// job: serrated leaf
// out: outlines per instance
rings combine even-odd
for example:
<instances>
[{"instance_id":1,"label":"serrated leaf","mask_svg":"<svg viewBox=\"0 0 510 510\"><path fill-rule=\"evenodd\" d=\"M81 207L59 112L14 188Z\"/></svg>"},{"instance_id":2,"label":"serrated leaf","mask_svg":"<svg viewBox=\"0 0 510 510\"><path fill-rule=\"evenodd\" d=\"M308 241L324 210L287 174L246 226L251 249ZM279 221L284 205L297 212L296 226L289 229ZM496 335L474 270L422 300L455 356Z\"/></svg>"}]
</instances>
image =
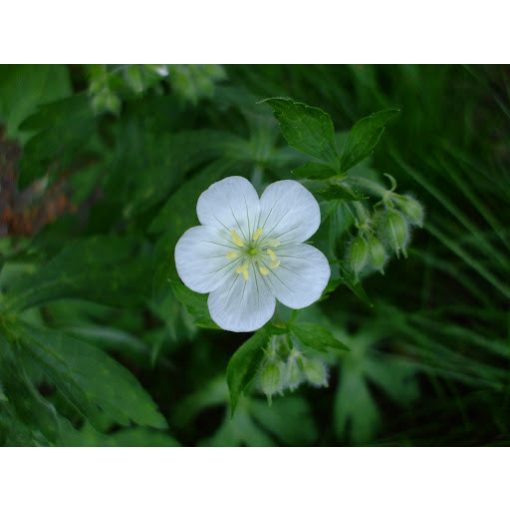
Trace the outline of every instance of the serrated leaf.
<instances>
[{"instance_id":1,"label":"serrated leaf","mask_svg":"<svg viewBox=\"0 0 510 510\"><path fill-rule=\"evenodd\" d=\"M329 350L345 353L345 351L350 349L339 340L326 328L317 324L311 323L293 323L290 324L290 330L304 346L318 351L325 352Z\"/></svg>"},{"instance_id":2,"label":"serrated leaf","mask_svg":"<svg viewBox=\"0 0 510 510\"><path fill-rule=\"evenodd\" d=\"M230 359L227 368L227 382L230 394L231 414L233 415L238 403L240 396L245 389L255 376L263 357L263 349L267 344L269 340L269 335L266 329L264 328L258 331L239 348Z\"/></svg>"},{"instance_id":3,"label":"serrated leaf","mask_svg":"<svg viewBox=\"0 0 510 510\"><path fill-rule=\"evenodd\" d=\"M349 133L347 140L341 159L341 169L343 173L370 155L379 141L385 129L387 123L399 114L400 110L396 108L391 108L374 113L357 121L354 125Z\"/></svg>"},{"instance_id":4,"label":"serrated leaf","mask_svg":"<svg viewBox=\"0 0 510 510\"><path fill-rule=\"evenodd\" d=\"M288 98L272 98L261 101L271 106L280 125L283 136L289 145L299 151L336 166L339 158L336 149L333 124L329 115L319 108L309 106L303 103L296 102Z\"/></svg>"},{"instance_id":5,"label":"serrated leaf","mask_svg":"<svg viewBox=\"0 0 510 510\"><path fill-rule=\"evenodd\" d=\"M130 372L99 349L82 341L58 331L35 327L27 324L20 324L16 332L16 336L23 347L26 355L33 359L41 367L48 378L75 408L92 422L96 422L99 409L115 422L122 425L128 425L132 422L142 426L149 426L157 428L166 428L166 422L149 395Z\"/></svg>"}]
</instances>

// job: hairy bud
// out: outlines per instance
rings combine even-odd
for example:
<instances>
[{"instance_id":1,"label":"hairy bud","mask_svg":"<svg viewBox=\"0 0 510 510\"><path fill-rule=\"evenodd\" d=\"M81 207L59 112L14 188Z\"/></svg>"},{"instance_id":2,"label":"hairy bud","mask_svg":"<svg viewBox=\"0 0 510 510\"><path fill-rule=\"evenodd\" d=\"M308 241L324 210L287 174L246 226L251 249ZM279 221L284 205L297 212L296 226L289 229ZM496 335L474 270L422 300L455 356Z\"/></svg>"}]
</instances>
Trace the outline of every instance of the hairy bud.
<instances>
[{"instance_id":1,"label":"hairy bud","mask_svg":"<svg viewBox=\"0 0 510 510\"><path fill-rule=\"evenodd\" d=\"M303 358L303 369L306 380L312 385L318 387L328 387L328 373L326 365L318 358Z\"/></svg>"},{"instance_id":2,"label":"hairy bud","mask_svg":"<svg viewBox=\"0 0 510 510\"><path fill-rule=\"evenodd\" d=\"M286 365L285 374L285 385L292 391L296 389L303 381L302 360L302 356L300 352L294 349L293 349L289 355Z\"/></svg>"},{"instance_id":3,"label":"hairy bud","mask_svg":"<svg viewBox=\"0 0 510 510\"><path fill-rule=\"evenodd\" d=\"M406 217L411 224L421 227L423 226L424 218L424 209L421 203L411 196L409 195L396 195L392 198L394 202Z\"/></svg>"},{"instance_id":4,"label":"hairy bud","mask_svg":"<svg viewBox=\"0 0 510 510\"><path fill-rule=\"evenodd\" d=\"M409 241L410 231L408 223L402 214L398 210L390 209L381 214L379 221L378 231L380 236L386 244L390 246L394 250L398 256L401 251L406 256L406 248Z\"/></svg>"},{"instance_id":5,"label":"hairy bud","mask_svg":"<svg viewBox=\"0 0 510 510\"><path fill-rule=\"evenodd\" d=\"M267 396L269 403L271 403L272 396L277 393L279 393L283 390L284 364L279 360L275 359L273 360L268 360L261 370L259 376L260 387L263 393Z\"/></svg>"},{"instance_id":6,"label":"hairy bud","mask_svg":"<svg viewBox=\"0 0 510 510\"><path fill-rule=\"evenodd\" d=\"M365 267L369 259L369 249L367 241L363 237L358 236L353 239L350 247L348 257L348 262L351 269L357 278L358 276Z\"/></svg>"},{"instance_id":7,"label":"hairy bud","mask_svg":"<svg viewBox=\"0 0 510 510\"><path fill-rule=\"evenodd\" d=\"M384 274L384 266L388 258L386 250L384 246L379 239L375 235L371 235L368 240L368 245L370 260L370 264L372 268Z\"/></svg>"}]
</instances>

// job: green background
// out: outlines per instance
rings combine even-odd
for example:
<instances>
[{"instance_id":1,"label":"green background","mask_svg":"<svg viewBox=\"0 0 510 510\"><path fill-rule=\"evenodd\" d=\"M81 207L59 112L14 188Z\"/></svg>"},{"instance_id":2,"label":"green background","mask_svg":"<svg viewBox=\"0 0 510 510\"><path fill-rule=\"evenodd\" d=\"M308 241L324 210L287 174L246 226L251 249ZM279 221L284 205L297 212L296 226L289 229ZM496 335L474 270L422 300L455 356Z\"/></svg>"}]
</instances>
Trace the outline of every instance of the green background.
<instances>
[{"instance_id":1,"label":"green background","mask_svg":"<svg viewBox=\"0 0 510 510\"><path fill-rule=\"evenodd\" d=\"M181 445L500 445L509 444L510 404L509 228L510 210L509 66L384 66L358 65L188 66L181 65L39 66L0 66L0 443L6 445L168 446ZM324 300L295 317L281 309L281 319L314 324L314 345L331 335L350 349L339 354L327 349L314 353L328 366L329 385L319 388L305 384L268 402L256 384L261 345L229 368L229 382L246 387L232 416L226 376L229 359L251 335L224 332L213 327L202 297L184 288L174 273L173 246L184 230L198 223L194 210L197 197L209 184L231 174L248 176L259 190L279 179L303 177L291 171L312 160L297 150L274 105L260 100L285 96L327 112L335 128L334 145L346 149L347 133L360 118L394 107L401 111L383 130L362 134L366 148L356 170L385 185L385 172L396 178L399 192L409 192L425 206L425 226L414 229L407 257L392 258L384 273L364 273L362 285L347 277L337 279ZM359 198L320 188L317 192L325 220L314 241L332 258L344 261L354 229L342 213L343 204ZM310 134L323 140L328 129Z\"/></svg>"}]
</instances>

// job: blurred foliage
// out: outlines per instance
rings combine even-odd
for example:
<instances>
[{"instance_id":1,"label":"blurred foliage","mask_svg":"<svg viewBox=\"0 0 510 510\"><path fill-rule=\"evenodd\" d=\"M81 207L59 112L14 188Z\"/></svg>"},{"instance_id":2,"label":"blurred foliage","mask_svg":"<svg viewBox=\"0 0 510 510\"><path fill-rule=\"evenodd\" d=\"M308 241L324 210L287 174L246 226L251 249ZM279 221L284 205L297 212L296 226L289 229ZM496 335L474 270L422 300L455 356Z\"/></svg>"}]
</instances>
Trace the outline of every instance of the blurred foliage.
<instances>
[{"instance_id":1,"label":"blurred foliage","mask_svg":"<svg viewBox=\"0 0 510 510\"><path fill-rule=\"evenodd\" d=\"M510 68L505 66L257 66L151 65L0 66L0 445L164 446L185 445L510 445L510 232ZM252 336L219 331L208 315L205 297L191 292L178 280L173 259L174 244L186 229L196 224L195 200L207 186L227 175L245 175L260 191L268 183L287 178L300 179L321 202L322 226L311 241L329 257L333 275L322 302L297 313L279 307L274 321Z\"/></svg>"}]
</instances>

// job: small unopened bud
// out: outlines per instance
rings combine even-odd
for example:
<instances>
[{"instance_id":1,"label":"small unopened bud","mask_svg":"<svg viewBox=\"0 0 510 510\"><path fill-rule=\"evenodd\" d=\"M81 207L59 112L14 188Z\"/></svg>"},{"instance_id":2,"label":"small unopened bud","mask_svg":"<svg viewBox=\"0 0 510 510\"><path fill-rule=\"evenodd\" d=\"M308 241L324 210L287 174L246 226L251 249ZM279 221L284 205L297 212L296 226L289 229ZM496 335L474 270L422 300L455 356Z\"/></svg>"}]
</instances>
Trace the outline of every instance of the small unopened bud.
<instances>
[{"instance_id":1,"label":"small unopened bud","mask_svg":"<svg viewBox=\"0 0 510 510\"><path fill-rule=\"evenodd\" d=\"M398 210L390 209L380 215L379 224L379 233L381 238L396 252L397 257L401 251L406 255L406 248L409 241L409 226L403 215Z\"/></svg>"},{"instance_id":2,"label":"small unopened bud","mask_svg":"<svg viewBox=\"0 0 510 510\"><path fill-rule=\"evenodd\" d=\"M303 368L304 374L308 382L312 385L318 387L328 387L328 373L326 365L319 359L315 358L310 359L305 357L303 360Z\"/></svg>"},{"instance_id":3,"label":"small unopened bud","mask_svg":"<svg viewBox=\"0 0 510 510\"><path fill-rule=\"evenodd\" d=\"M387 260L387 255L386 250L380 240L375 236L371 235L368 240L369 253L370 257L370 263L373 269L384 273L384 266Z\"/></svg>"},{"instance_id":4,"label":"small unopened bud","mask_svg":"<svg viewBox=\"0 0 510 510\"><path fill-rule=\"evenodd\" d=\"M284 371L284 364L278 360L269 360L262 368L259 375L260 387L263 392L267 397L270 404L273 395L282 392Z\"/></svg>"},{"instance_id":5,"label":"small unopened bud","mask_svg":"<svg viewBox=\"0 0 510 510\"><path fill-rule=\"evenodd\" d=\"M294 349L289 355L286 365L286 371L285 384L290 390L294 390L302 383L303 379L303 372L301 367L302 363L302 356L300 352Z\"/></svg>"},{"instance_id":6,"label":"small unopened bud","mask_svg":"<svg viewBox=\"0 0 510 510\"><path fill-rule=\"evenodd\" d=\"M350 247L348 257L348 262L352 271L357 279L358 276L365 267L368 261L369 257L369 250L368 245L365 239L357 235L353 240Z\"/></svg>"},{"instance_id":7,"label":"small unopened bud","mask_svg":"<svg viewBox=\"0 0 510 510\"><path fill-rule=\"evenodd\" d=\"M423 226L424 218L424 209L421 203L417 200L411 196L407 195L397 195L392 198L394 202L406 217L411 224L421 227Z\"/></svg>"}]
</instances>

